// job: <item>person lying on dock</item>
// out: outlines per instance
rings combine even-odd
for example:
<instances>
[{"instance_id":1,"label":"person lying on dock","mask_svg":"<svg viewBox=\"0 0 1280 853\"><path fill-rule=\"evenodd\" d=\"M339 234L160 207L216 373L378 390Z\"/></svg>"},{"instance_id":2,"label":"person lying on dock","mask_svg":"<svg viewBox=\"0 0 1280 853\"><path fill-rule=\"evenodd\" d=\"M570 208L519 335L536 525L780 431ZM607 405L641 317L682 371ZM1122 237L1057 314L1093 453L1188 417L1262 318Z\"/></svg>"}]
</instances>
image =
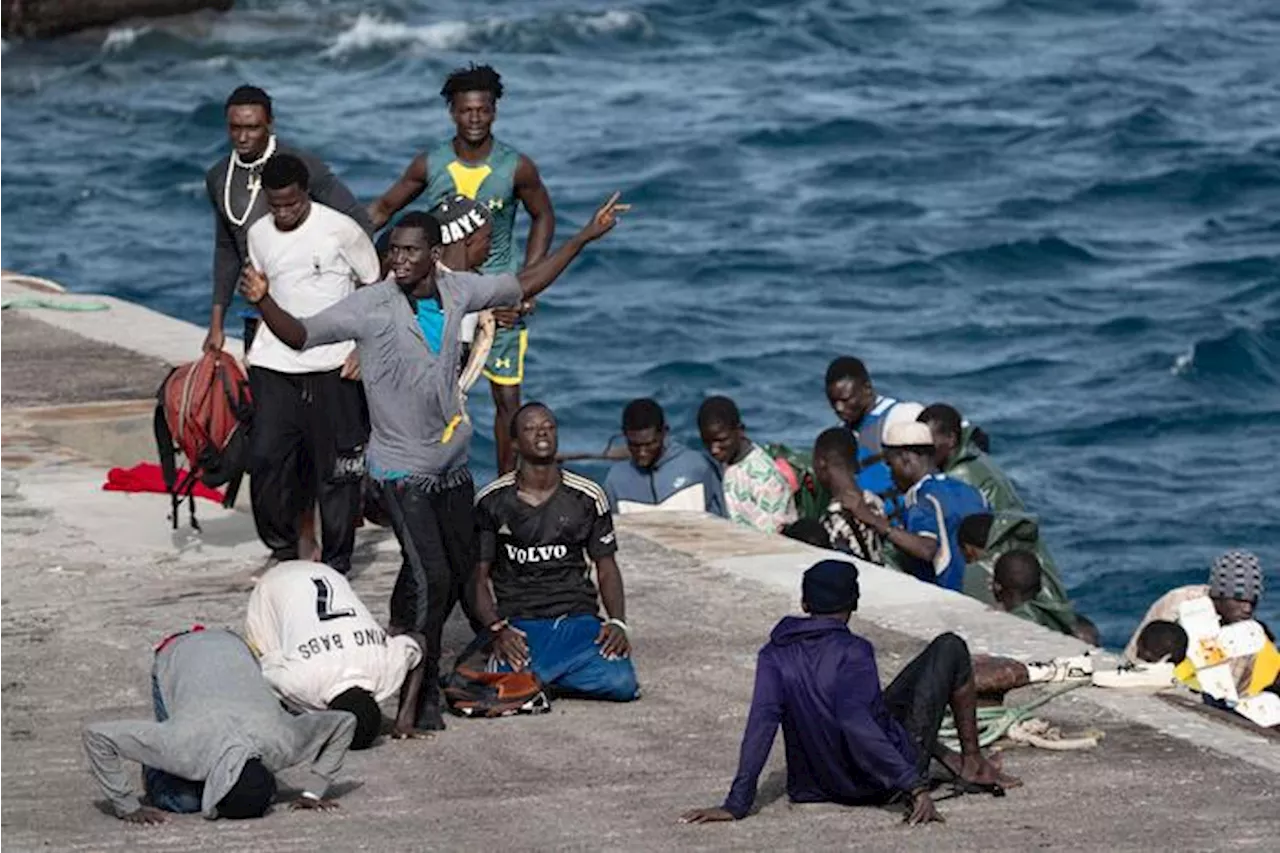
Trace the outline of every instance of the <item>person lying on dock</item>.
<instances>
[{"instance_id":1,"label":"person lying on dock","mask_svg":"<svg viewBox=\"0 0 1280 853\"><path fill-rule=\"evenodd\" d=\"M275 773L299 765L310 765L301 797L292 804L294 808L329 810L338 806L325 795L342 765L356 728L356 719L349 713L329 710L295 717L283 708L262 676L257 662L245 642L231 631L196 628L168 637L157 646L151 680L155 722L129 721L91 723L84 727L83 740L92 771L118 817L133 824L165 823L164 812L201 813L207 818L255 818L266 814L277 791ZM151 806L142 806L132 784L135 772L124 767L125 760L142 763L145 790Z\"/></svg>"},{"instance_id":2,"label":"person lying on dock","mask_svg":"<svg viewBox=\"0 0 1280 853\"><path fill-rule=\"evenodd\" d=\"M379 704L401 689L399 712L393 727L393 737L415 737L414 714L423 681L423 637L412 634L393 635L378 624L342 574L321 563L291 560L269 569L256 584L248 603L245 639L258 657L264 677L286 704L300 711L343 710L355 715L357 723L351 749L360 750L370 747L381 732L382 716Z\"/></svg>"},{"instance_id":3,"label":"person lying on dock","mask_svg":"<svg viewBox=\"0 0 1280 853\"><path fill-rule=\"evenodd\" d=\"M1125 657L1131 661L1137 661L1137 643L1142 631L1149 623L1160 620L1177 622L1180 604L1207 596L1211 599L1223 626L1252 618L1263 593L1263 573L1260 559L1252 552L1241 550L1229 550L1216 558L1211 565L1208 585L1189 585L1170 590L1151 605L1125 648Z\"/></svg>"},{"instance_id":4,"label":"person lying on dock","mask_svg":"<svg viewBox=\"0 0 1280 853\"><path fill-rule=\"evenodd\" d=\"M857 445L851 433L843 427L831 427L818 436L813 449L813 471L819 485L833 496L820 521L828 536L828 547L876 564L883 563L883 537L845 507L864 503L873 513L884 516L883 505L879 498L869 491L858 487L856 483Z\"/></svg>"},{"instance_id":5,"label":"person lying on dock","mask_svg":"<svg viewBox=\"0 0 1280 853\"><path fill-rule=\"evenodd\" d=\"M896 485L904 495L905 513L901 527L893 525L882 515L878 515L864 503L846 507L857 519L868 526L904 555L902 568L920 579L956 591L962 588L966 562L957 536L960 525L965 516L988 511L984 499L974 487L948 478L936 471L932 434L925 424L913 421L891 424L882 439L886 459Z\"/></svg>"},{"instance_id":6,"label":"person lying on dock","mask_svg":"<svg viewBox=\"0 0 1280 853\"><path fill-rule=\"evenodd\" d=\"M628 207L615 192L582 229L549 256L515 274L481 275L441 270L442 238L439 222L423 212L410 212L397 223L390 238L390 260L394 279L364 287L316 315L300 319L285 311L270 295L270 283L258 270L248 269L240 287L247 301L258 306L265 323L284 344L302 350L342 340L356 340L372 428L366 454L368 473L377 484L402 552L402 565L391 597L391 622L397 631L424 635L424 682L414 727L423 730L443 730L438 679L443 626L458 599L470 587L474 566L473 482L468 465L472 424L466 416L457 380L461 346L459 331L465 314L493 307L514 305L547 289L588 244L608 234ZM417 320L417 300L439 296L446 312L440 352L430 351Z\"/></svg>"},{"instance_id":7,"label":"person lying on dock","mask_svg":"<svg viewBox=\"0 0 1280 853\"><path fill-rule=\"evenodd\" d=\"M736 404L728 397L715 396L705 399L698 410L697 419L701 440L709 455L722 466L722 481L725 504L729 519L736 524L765 533L774 533L797 518L790 485L762 447L750 440Z\"/></svg>"},{"instance_id":8,"label":"person lying on dock","mask_svg":"<svg viewBox=\"0 0 1280 853\"><path fill-rule=\"evenodd\" d=\"M719 476L712 462L700 452L691 450L670 437L664 411L656 401L648 398L630 400L623 411L621 425L630 459L614 464L607 473L604 485L613 512L619 514L656 510L702 511L723 517L727 515Z\"/></svg>"},{"instance_id":9,"label":"person lying on dock","mask_svg":"<svg viewBox=\"0 0 1280 853\"><path fill-rule=\"evenodd\" d=\"M802 581L804 617L785 616L758 655L754 693L742 743L737 773L723 806L687 811L680 820L694 824L741 819L749 815L778 727L782 726L787 758L787 792L796 803L832 802L850 805L905 803L908 823L919 824L942 820L929 793L929 762L935 758L963 781L993 789L1014 787L1021 783L982 755L978 744L977 695L971 658L966 643L952 632L940 635L882 691L872 643L850 631L848 623L859 602L858 569L846 561L823 560L806 571ZM938 734L946 709L951 708L962 747L959 756L939 744Z\"/></svg>"},{"instance_id":10,"label":"person lying on dock","mask_svg":"<svg viewBox=\"0 0 1280 853\"><path fill-rule=\"evenodd\" d=\"M573 695L625 702L638 698L639 690L632 661L623 582L616 560L617 541L605 492L591 480L560 468L557 462L557 422L549 407L531 402L519 410L510 425L519 460L515 471L500 477L479 492L475 501L480 554L475 579L476 612L491 636L493 658L500 671L532 671L546 687ZM599 584L598 591L590 576L593 564ZM602 621L598 615L601 602L608 618Z\"/></svg>"}]
</instances>

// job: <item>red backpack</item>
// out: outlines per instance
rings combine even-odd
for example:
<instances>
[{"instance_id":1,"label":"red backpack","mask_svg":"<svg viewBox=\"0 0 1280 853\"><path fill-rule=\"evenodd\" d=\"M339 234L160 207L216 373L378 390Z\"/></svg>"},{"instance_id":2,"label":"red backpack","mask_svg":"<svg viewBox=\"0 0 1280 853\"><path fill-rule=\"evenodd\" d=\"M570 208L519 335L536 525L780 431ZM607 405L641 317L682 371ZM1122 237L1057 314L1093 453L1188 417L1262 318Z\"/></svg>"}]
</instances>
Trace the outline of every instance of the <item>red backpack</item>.
<instances>
[{"instance_id":1,"label":"red backpack","mask_svg":"<svg viewBox=\"0 0 1280 853\"><path fill-rule=\"evenodd\" d=\"M198 360L173 369L158 389L154 425L160 462L166 487L172 501L172 522L175 530L178 525L178 506L184 496L188 500L191 525L196 531L200 529L195 517L193 490L198 481L209 487L227 486L223 507L233 507L247 463L249 428L254 414L248 380L234 357L226 352L206 353ZM178 482L177 452L185 457L188 471Z\"/></svg>"}]
</instances>

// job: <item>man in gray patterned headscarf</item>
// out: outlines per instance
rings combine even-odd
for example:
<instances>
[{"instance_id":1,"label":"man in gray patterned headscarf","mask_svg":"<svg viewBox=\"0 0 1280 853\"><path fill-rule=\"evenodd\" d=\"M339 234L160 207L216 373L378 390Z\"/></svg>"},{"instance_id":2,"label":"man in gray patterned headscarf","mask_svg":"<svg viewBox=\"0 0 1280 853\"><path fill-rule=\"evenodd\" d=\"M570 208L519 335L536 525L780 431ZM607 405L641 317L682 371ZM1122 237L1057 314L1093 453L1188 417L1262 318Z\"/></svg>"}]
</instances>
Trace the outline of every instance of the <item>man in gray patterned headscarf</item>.
<instances>
[{"instance_id":1,"label":"man in gray patterned headscarf","mask_svg":"<svg viewBox=\"0 0 1280 853\"><path fill-rule=\"evenodd\" d=\"M1232 549L1222 554L1211 563L1209 583L1179 587L1167 592L1150 607L1125 649L1125 657L1131 661L1137 661L1137 639L1143 628L1153 621L1178 621L1179 608L1182 603L1207 596L1211 599L1222 623L1226 625L1251 619L1261 596L1263 586L1261 562L1253 552Z\"/></svg>"},{"instance_id":2,"label":"man in gray patterned headscarf","mask_svg":"<svg viewBox=\"0 0 1280 853\"><path fill-rule=\"evenodd\" d=\"M1242 550L1230 550L1217 557L1210 567L1209 594L1224 625L1251 619L1263 592L1263 575L1259 558L1253 553Z\"/></svg>"}]
</instances>

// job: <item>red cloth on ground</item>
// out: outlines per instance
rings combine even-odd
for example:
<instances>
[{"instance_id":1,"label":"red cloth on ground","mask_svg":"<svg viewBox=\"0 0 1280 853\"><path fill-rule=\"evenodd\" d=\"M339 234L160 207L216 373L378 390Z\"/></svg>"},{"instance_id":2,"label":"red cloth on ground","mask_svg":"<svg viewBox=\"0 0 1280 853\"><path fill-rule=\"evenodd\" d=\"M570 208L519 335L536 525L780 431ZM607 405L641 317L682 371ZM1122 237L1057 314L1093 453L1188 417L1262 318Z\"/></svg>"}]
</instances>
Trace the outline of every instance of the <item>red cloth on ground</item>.
<instances>
[{"instance_id":1,"label":"red cloth on ground","mask_svg":"<svg viewBox=\"0 0 1280 853\"><path fill-rule=\"evenodd\" d=\"M109 470L103 490L137 493L153 493L168 494L161 467L157 464L143 462L129 469L113 468ZM222 503L224 497L221 490L211 488L197 481L193 490L195 496ZM183 469L178 469L176 482L181 483L187 472Z\"/></svg>"}]
</instances>

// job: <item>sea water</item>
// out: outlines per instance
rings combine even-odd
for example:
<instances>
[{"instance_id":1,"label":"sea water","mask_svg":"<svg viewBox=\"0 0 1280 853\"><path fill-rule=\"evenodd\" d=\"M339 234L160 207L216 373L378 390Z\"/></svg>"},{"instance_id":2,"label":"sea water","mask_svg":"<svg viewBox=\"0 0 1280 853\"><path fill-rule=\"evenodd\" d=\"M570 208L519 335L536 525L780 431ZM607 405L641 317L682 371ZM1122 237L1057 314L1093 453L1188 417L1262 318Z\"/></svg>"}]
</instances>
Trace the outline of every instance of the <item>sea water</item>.
<instances>
[{"instance_id":1,"label":"sea water","mask_svg":"<svg viewBox=\"0 0 1280 853\"><path fill-rule=\"evenodd\" d=\"M222 102L236 84L257 83L275 97L279 134L324 156L362 199L376 198L430 142L452 133L438 89L450 69L473 60L494 63L505 79L496 132L536 160L554 200L563 239L615 188L636 206L616 232L585 255L543 299L532 321L526 392L557 410L564 450L600 450L617 431L624 402L648 394L664 403L677 435L696 445L692 416L703 396L723 392L737 399L752 437L805 446L834 419L823 397L823 368L840 353L865 359L881 392L926 403L951 402L992 435L994 454L1037 514L1080 609L1098 621L1109 644L1122 643L1150 601L1171 586L1202 581L1212 556L1231 546L1260 553L1272 584L1261 616L1280 624L1280 6L1272 0L907 0L427 2L423 0L238 1L233 12L138 24L42 43L5 43L3 57L3 266L55 278L75 291L111 293L198 323L207 319L213 227L203 171L226 151ZM492 477L491 411L483 384L474 394L476 477Z\"/></svg>"}]
</instances>

